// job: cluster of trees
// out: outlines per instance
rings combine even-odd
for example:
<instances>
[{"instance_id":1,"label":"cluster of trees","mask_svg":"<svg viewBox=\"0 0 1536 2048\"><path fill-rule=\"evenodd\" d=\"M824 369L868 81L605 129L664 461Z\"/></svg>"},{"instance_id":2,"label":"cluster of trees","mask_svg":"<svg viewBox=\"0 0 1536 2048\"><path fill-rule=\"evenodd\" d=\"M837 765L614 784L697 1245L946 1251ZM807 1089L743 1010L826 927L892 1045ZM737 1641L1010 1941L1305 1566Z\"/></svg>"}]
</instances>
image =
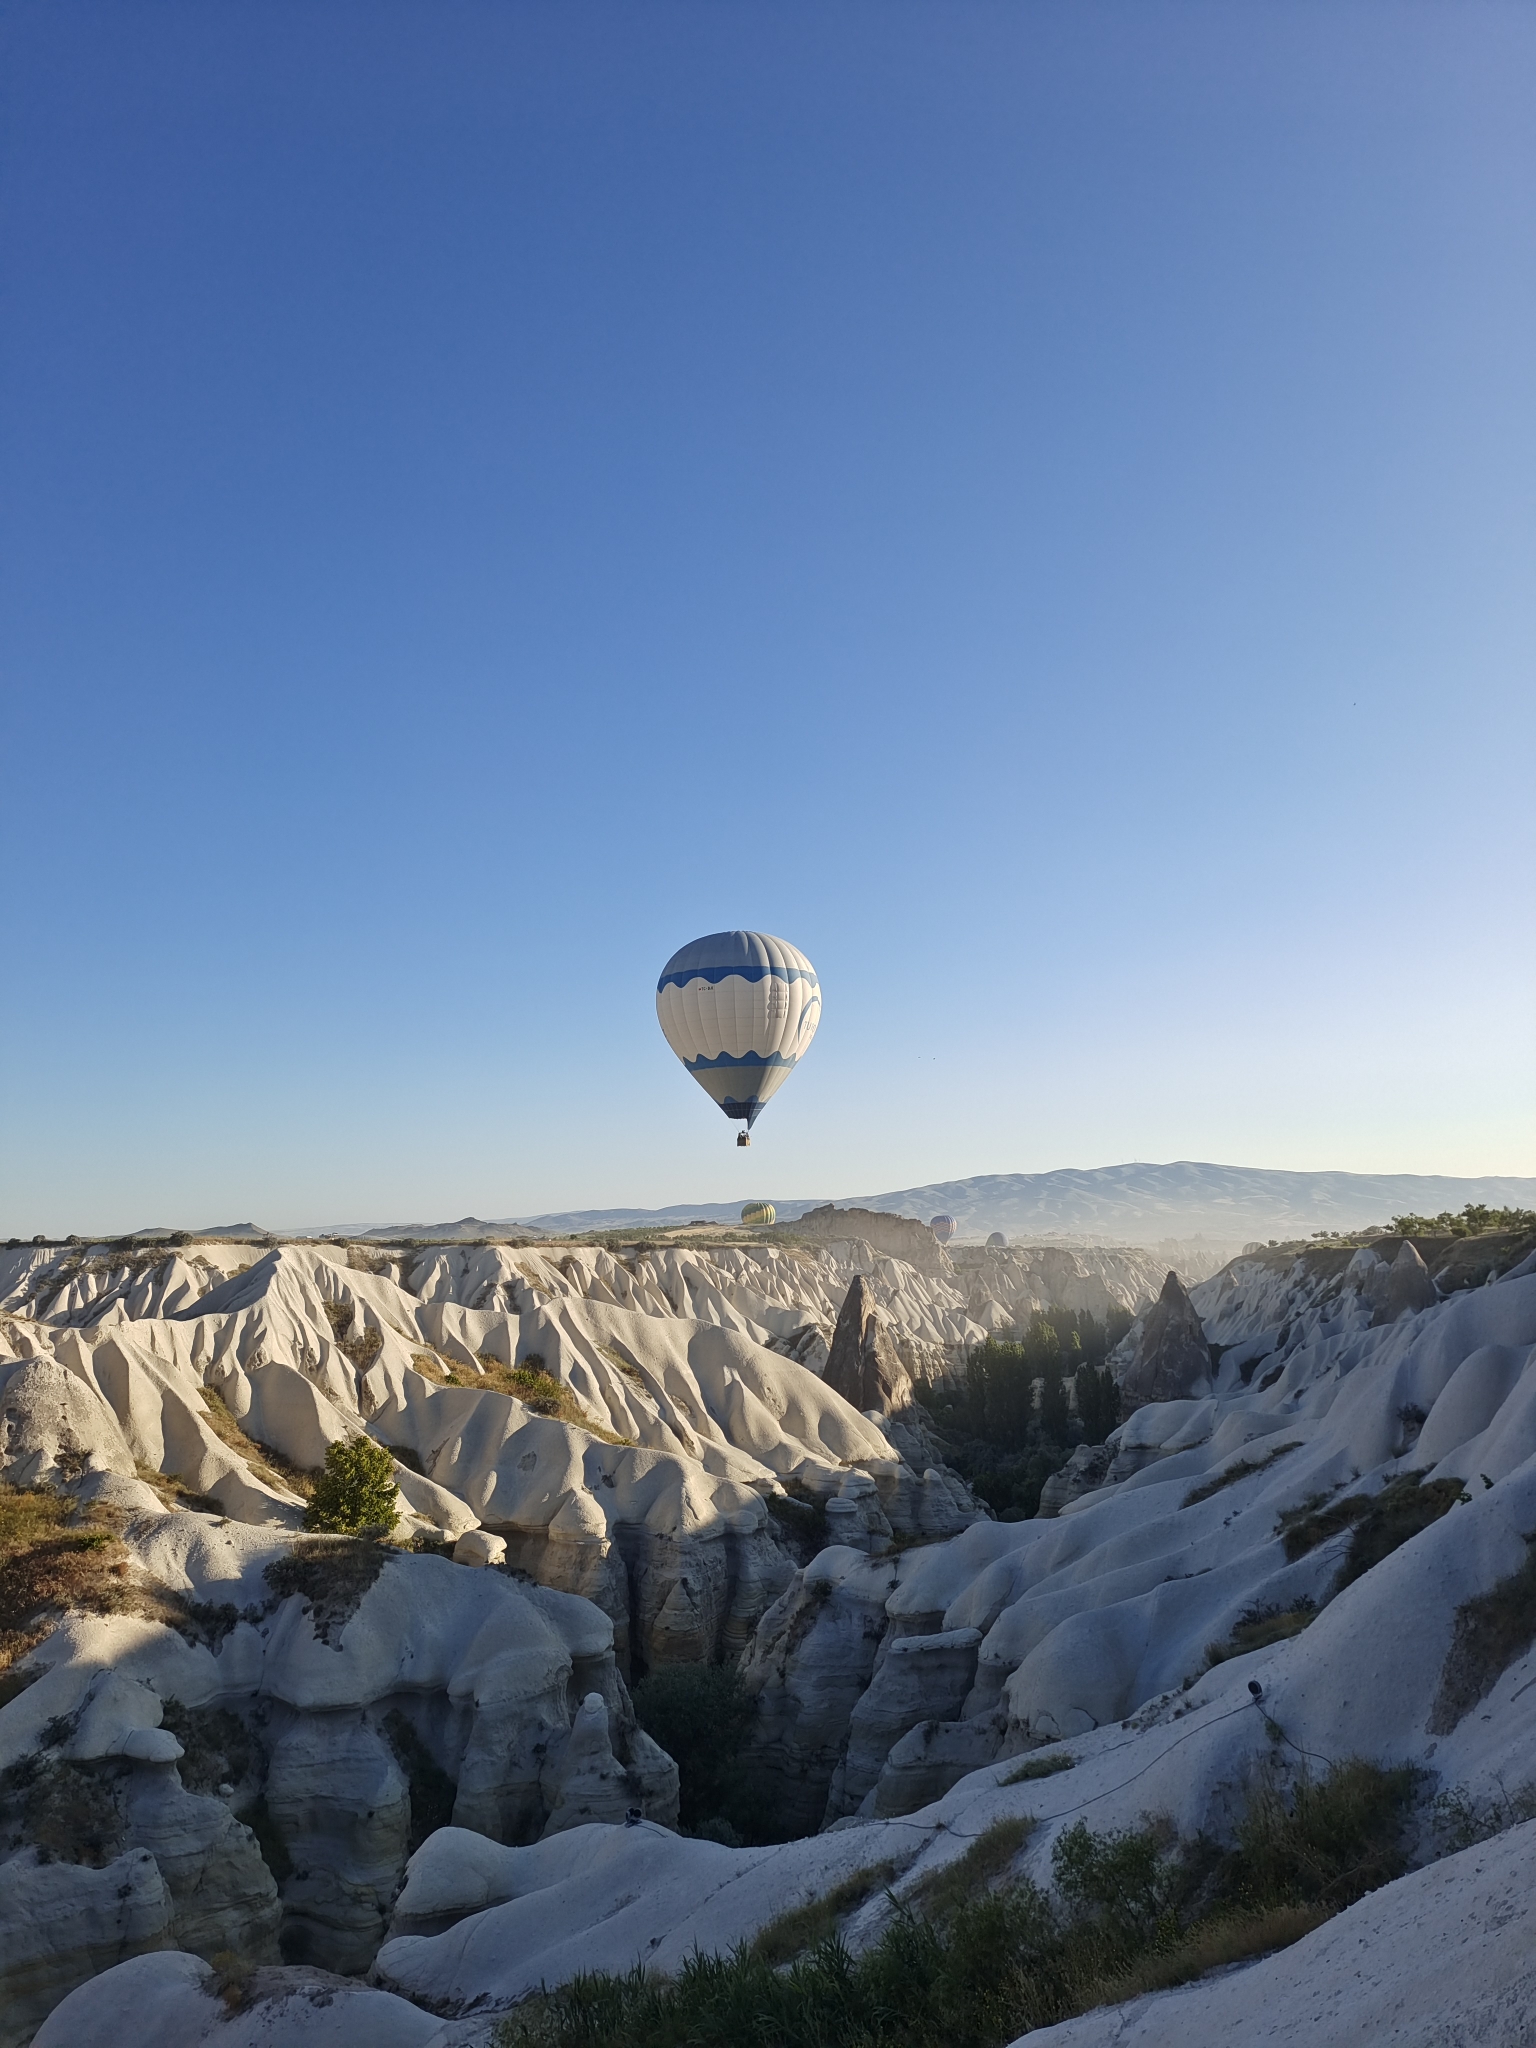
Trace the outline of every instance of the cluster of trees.
<instances>
[{"instance_id":1,"label":"cluster of trees","mask_svg":"<svg viewBox=\"0 0 1536 2048\"><path fill-rule=\"evenodd\" d=\"M1042 1439L1065 1448L1076 1442L1101 1443L1119 1419L1119 1392L1104 1360L1131 1324L1129 1314L1113 1315L1106 1325L1087 1313L1058 1310L1035 1317L1022 1337L1007 1341L990 1339L968 1355L964 1391L952 1400L954 1419L971 1435L1008 1450L1021 1450Z\"/></svg>"},{"instance_id":2,"label":"cluster of trees","mask_svg":"<svg viewBox=\"0 0 1536 2048\"><path fill-rule=\"evenodd\" d=\"M1131 1325L1129 1313L1113 1313L1106 1323L1085 1312L1056 1309L1034 1318L1024 1333L1008 1340L989 1339L968 1354L963 1385L935 1390L924 1398L949 1443L952 1463L1002 1519L1023 1519L1036 1513L1042 1486L1078 1443L1101 1444L1120 1419L1120 1391L1104 1360Z\"/></svg>"},{"instance_id":3,"label":"cluster of trees","mask_svg":"<svg viewBox=\"0 0 1536 2048\"><path fill-rule=\"evenodd\" d=\"M1432 1217L1410 1214L1391 1218L1392 1234L1404 1236L1477 1236L1494 1231L1519 1231L1536 1229L1536 1211L1513 1208L1495 1208L1468 1202L1458 1214L1446 1211Z\"/></svg>"}]
</instances>

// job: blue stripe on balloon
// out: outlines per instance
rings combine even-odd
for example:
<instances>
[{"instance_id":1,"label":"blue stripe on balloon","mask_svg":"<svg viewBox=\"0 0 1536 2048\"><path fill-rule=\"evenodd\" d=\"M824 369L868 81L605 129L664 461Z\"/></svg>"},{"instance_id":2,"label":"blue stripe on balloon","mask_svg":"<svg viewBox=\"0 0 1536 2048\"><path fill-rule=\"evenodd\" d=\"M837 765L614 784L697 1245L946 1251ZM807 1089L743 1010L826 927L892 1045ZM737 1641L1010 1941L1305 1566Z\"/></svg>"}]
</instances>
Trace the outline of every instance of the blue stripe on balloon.
<instances>
[{"instance_id":1,"label":"blue stripe on balloon","mask_svg":"<svg viewBox=\"0 0 1536 2048\"><path fill-rule=\"evenodd\" d=\"M737 977L751 984L774 977L786 982L805 981L819 985L816 974L808 969L735 963L709 967L689 967L674 971L665 970L657 985L657 993L670 985L682 988L695 981L716 985L728 978Z\"/></svg>"},{"instance_id":2,"label":"blue stripe on balloon","mask_svg":"<svg viewBox=\"0 0 1536 2048\"><path fill-rule=\"evenodd\" d=\"M722 1054L718 1056L697 1058L683 1061L689 1072L707 1069L738 1067L753 1067L762 1068L777 1067L790 1068L797 1063L797 1056L791 1057L778 1053L763 1056L751 1051L740 1055Z\"/></svg>"}]
</instances>

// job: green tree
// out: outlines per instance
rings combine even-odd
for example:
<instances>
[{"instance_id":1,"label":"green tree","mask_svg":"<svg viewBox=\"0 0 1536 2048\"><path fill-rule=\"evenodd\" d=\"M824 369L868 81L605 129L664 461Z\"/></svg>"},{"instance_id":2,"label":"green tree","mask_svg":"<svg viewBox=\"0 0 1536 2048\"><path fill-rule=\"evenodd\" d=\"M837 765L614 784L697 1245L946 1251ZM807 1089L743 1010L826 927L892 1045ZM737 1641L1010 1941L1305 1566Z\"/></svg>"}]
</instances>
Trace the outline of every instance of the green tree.
<instances>
[{"instance_id":1,"label":"green tree","mask_svg":"<svg viewBox=\"0 0 1536 2048\"><path fill-rule=\"evenodd\" d=\"M1112 1373L1107 1366L1087 1364L1079 1368L1075 1378L1076 1405L1085 1443L1101 1444L1120 1420L1120 1393Z\"/></svg>"},{"instance_id":2,"label":"green tree","mask_svg":"<svg viewBox=\"0 0 1536 2048\"><path fill-rule=\"evenodd\" d=\"M306 1528L318 1532L353 1534L368 1530L391 1531L398 1519L398 1497L390 1453L363 1435L331 1444L304 1519Z\"/></svg>"}]
</instances>

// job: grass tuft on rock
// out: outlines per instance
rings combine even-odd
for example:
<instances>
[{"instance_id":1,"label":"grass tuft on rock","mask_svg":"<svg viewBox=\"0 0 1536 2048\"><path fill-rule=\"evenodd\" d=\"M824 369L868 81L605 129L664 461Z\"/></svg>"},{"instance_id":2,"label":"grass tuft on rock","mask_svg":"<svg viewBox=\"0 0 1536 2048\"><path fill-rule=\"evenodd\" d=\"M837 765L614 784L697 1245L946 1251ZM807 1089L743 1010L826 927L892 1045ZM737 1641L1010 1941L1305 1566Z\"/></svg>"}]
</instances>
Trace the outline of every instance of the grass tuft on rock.
<instances>
[{"instance_id":1,"label":"grass tuft on rock","mask_svg":"<svg viewBox=\"0 0 1536 2048\"><path fill-rule=\"evenodd\" d=\"M839 1921L865 1903L876 1891L889 1889L896 1875L896 1864L890 1860L857 1871L823 1896L789 1910L759 1932L750 1946L753 1957L779 1967L835 1936Z\"/></svg>"},{"instance_id":2,"label":"grass tuft on rock","mask_svg":"<svg viewBox=\"0 0 1536 2048\"><path fill-rule=\"evenodd\" d=\"M1024 1759L998 1781L999 1787L1010 1787L1021 1783L1041 1780L1076 1767L1077 1758L1069 1754L1051 1751L1043 1755L1033 1755Z\"/></svg>"},{"instance_id":3,"label":"grass tuft on rock","mask_svg":"<svg viewBox=\"0 0 1536 2048\"><path fill-rule=\"evenodd\" d=\"M266 1565L263 1577L278 1599L297 1594L305 1601L315 1633L321 1642L339 1649L341 1633L393 1553L381 1543L357 1538L318 1536L299 1539L287 1553Z\"/></svg>"},{"instance_id":4,"label":"grass tuft on rock","mask_svg":"<svg viewBox=\"0 0 1536 2048\"><path fill-rule=\"evenodd\" d=\"M1424 1484L1421 1472L1399 1475L1376 1495L1354 1494L1331 1501L1317 1495L1281 1515L1276 1532L1283 1537L1287 1560L1293 1562L1346 1530L1355 1530L1335 1590L1341 1590L1436 1521L1465 1496L1462 1481L1450 1478Z\"/></svg>"},{"instance_id":5,"label":"grass tuft on rock","mask_svg":"<svg viewBox=\"0 0 1536 2048\"><path fill-rule=\"evenodd\" d=\"M1299 1441L1288 1441L1269 1450L1257 1458L1242 1460L1226 1467L1187 1493L1182 1504L1188 1508L1215 1496L1227 1488L1253 1475L1264 1471L1281 1457L1300 1446Z\"/></svg>"},{"instance_id":6,"label":"grass tuft on rock","mask_svg":"<svg viewBox=\"0 0 1536 2048\"><path fill-rule=\"evenodd\" d=\"M1427 1725L1436 1737L1450 1733L1491 1691L1504 1672L1536 1642L1536 1548L1532 1546L1523 1565L1484 1594L1475 1597L1459 1606L1437 1696ZM1536 1546L1536 1535L1525 1540Z\"/></svg>"},{"instance_id":7,"label":"grass tuft on rock","mask_svg":"<svg viewBox=\"0 0 1536 2048\"><path fill-rule=\"evenodd\" d=\"M1235 1625L1231 1636L1226 1641L1209 1645L1207 1649L1208 1668L1297 1636L1316 1618L1317 1610L1314 1602L1305 1598L1290 1608L1260 1605L1246 1610Z\"/></svg>"}]
</instances>

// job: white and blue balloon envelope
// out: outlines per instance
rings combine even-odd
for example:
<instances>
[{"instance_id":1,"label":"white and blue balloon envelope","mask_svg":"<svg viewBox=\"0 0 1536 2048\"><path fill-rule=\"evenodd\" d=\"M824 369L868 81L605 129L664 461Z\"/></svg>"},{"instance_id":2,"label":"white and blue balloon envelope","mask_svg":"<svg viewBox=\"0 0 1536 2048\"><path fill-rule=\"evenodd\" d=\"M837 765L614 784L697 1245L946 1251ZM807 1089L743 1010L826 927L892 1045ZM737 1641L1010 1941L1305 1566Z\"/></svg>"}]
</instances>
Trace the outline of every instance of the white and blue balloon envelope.
<instances>
[{"instance_id":1,"label":"white and blue balloon envelope","mask_svg":"<svg viewBox=\"0 0 1536 2048\"><path fill-rule=\"evenodd\" d=\"M808 1048L820 1020L821 998L817 974L803 954L783 939L751 931L730 931L705 936L680 949L667 963L657 984L657 1016L668 1043L690 1073L728 1117L750 1126Z\"/></svg>"}]
</instances>

